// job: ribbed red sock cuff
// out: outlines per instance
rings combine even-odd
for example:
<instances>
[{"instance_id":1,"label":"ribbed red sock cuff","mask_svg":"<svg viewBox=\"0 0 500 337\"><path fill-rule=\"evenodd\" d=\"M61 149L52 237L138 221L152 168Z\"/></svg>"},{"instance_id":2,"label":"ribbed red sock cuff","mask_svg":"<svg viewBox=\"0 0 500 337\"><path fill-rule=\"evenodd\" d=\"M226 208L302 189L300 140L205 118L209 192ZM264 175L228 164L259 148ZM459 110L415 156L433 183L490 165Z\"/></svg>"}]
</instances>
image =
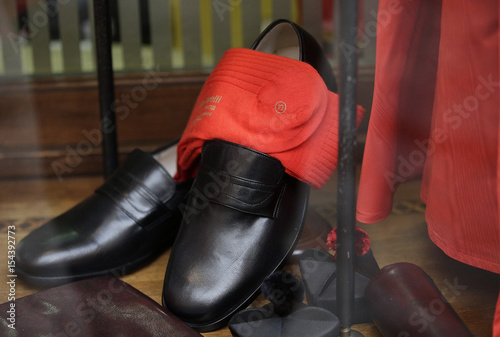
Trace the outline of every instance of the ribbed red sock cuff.
<instances>
[{"instance_id":1,"label":"ribbed red sock cuff","mask_svg":"<svg viewBox=\"0 0 500 337\"><path fill-rule=\"evenodd\" d=\"M316 188L322 187L337 166L338 144L338 95L329 91L317 71L307 63L284 57L247 49L239 48L228 50L207 80L199 96L178 146L178 169L175 180L182 181L195 177L202 146L205 140L220 139L236 143L270 155L280 160L288 173ZM357 113L358 124L365 110L359 107Z\"/></svg>"}]
</instances>

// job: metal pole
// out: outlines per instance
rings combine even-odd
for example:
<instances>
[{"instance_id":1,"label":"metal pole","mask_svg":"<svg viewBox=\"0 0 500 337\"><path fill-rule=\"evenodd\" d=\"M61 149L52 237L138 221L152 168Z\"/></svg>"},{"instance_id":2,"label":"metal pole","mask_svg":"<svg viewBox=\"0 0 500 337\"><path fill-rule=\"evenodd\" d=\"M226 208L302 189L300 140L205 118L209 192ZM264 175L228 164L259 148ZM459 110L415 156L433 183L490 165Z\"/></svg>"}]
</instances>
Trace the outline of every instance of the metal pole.
<instances>
[{"instance_id":1,"label":"metal pole","mask_svg":"<svg viewBox=\"0 0 500 337\"><path fill-rule=\"evenodd\" d=\"M116 123L114 101L114 84L111 49L111 29L109 5L109 0L93 0L96 44L97 69L100 109L100 122L102 137L103 160L104 168L104 177L108 178L116 168L118 164L116 128Z\"/></svg>"},{"instance_id":2,"label":"metal pole","mask_svg":"<svg viewBox=\"0 0 500 337\"><path fill-rule=\"evenodd\" d=\"M337 302L338 306L337 311L340 322L340 337L346 337L363 335L351 329L354 311L354 241L356 201L355 182L355 156L356 134L356 93L357 71L357 36L358 0L340 0L340 47L339 59L339 146L338 183L338 217L337 276Z\"/></svg>"}]
</instances>

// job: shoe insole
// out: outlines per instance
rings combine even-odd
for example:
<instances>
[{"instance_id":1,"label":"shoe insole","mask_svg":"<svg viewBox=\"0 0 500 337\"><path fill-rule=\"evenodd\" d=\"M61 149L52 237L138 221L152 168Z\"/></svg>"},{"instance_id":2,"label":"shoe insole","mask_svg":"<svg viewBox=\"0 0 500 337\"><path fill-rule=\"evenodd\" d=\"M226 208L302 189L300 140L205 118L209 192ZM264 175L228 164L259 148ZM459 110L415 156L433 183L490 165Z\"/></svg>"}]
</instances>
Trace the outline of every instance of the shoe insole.
<instances>
[{"instance_id":1,"label":"shoe insole","mask_svg":"<svg viewBox=\"0 0 500 337\"><path fill-rule=\"evenodd\" d=\"M260 41L256 48L256 50L267 53L282 56L293 59L299 60L300 56L300 49L297 34L294 29L292 25L286 23L278 25Z\"/></svg>"},{"instance_id":2,"label":"shoe insole","mask_svg":"<svg viewBox=\"0 0 500 337\"><path fill-rule=\"evenodd\" d=\"M153 156L167 171L172 177L176 174L177 170L177 146L172 146L160 152L153 155Z\"/></svg>"},{"instance_id":3,"label":"shoe insole","mask_svg":"<svg viewBox=\"0 0 500 337\"><path fill-rule=\"evenodd\" d=\"M289 47L285 47L278 49L274 51L274 54L281 56L282 56L293 59L297 59L298 61L299 51L299 47L297 46L291 46Z\"/></svg>"}]
</instances>

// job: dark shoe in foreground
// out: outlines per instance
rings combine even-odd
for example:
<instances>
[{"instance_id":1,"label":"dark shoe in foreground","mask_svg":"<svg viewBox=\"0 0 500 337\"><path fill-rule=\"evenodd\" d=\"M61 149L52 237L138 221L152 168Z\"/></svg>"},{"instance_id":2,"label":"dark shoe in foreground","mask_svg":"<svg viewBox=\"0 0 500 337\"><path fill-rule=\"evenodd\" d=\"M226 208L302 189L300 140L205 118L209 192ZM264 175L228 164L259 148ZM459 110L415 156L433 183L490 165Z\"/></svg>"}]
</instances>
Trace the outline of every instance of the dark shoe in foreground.
<instances>
[{"instance_id":1,"label":"dark shoe in foreground","mask_svg":"<svg viewBox=\"0 0 500 337\"><path fill-rule=\"evenodd\" d=\"M243 146L220 140L206 141L203 147L199 169L184 212L183 222L169 259L163 290L163 305L190 326L200 331L211 331L223 326L235 312L244 308L255 299L264 280L283 264L292 253L301 231L305 216L309 192L309 186L285 173L285 169L277 159Z\"/></svg>"},{"instance_id":2,"label":"dark shoe in foreground","mask_svg":"<svg viewBox=\"0 0 500 337\"><path fill-rule=\"evenodd\" d=\"M323 308L337 315L337 276L336 262L333 256L327 252L319 249L307 249L299 258L299 265L306 294L307 302L311 305ZM372 322L372 318L365 295L365 290L372 277L380 270L371 250L362 256L356 256L355 261L355 267L354 311L353 324Z\"/></svg>"},{"instance_id":3,"label":"dark shoe in foreground","mask_svg":"<svg viewBox=\"0 0 500 337\"><path fill-rule=\"evenodd\" d=\"M303 303L304 297L304 289L302 283L292 274L285 271L278 271L269 277L262 286L262 294L270 302L259 308L251 308L240 311L231 318L228 325L233 337L338 337L340 320L330 312L322 308L307 306Z\"/></svg>"},{"instance_id":4,"label":"dark shoe in foreground","mask_svg":"<svg viewBox=\"0 0 500 337\"><path fill-rule=\"evenodd\" d=\"M40 285L54 285L111 273L122 275L130 272L146 263L170 246L177 233L181 220L180 203L186 199L191 183L176 184L167 169L175 171L176 143L150 154L139 150L134 150L123 165L92 195L71 209L31 232L16 246L16 271L23 280Z\"/></svg>"}]
</instances>

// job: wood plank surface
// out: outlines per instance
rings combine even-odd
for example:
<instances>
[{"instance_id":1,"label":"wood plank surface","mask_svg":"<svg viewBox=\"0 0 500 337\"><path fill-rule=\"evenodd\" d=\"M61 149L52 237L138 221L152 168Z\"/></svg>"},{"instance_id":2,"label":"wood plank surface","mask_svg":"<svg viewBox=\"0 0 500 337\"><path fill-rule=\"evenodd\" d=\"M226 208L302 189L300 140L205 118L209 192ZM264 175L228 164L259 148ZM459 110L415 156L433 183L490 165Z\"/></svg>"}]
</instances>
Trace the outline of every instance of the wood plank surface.
<instances>
[{"instance_id":1,"label":"wood plank surface","mask_svg":"<svg viewBox=\"0 0 500 337\"><path fill-rule=\"evenodd\" d=\"M429 239L424 218L425 207L419 200L419 180L402 185L396 195L393 211L387 219L377 224L361 225L371 236L373 253L381 267L395 262L411 262L421 267L429 274L476 337L491 337L491 327L498 290L498 279L497 275L462 264L446 256ZM7 275L7 226L12 225L16 227L16 241L20 240L32 230L51 218L68 209L92 193L102 182L102 177L71 177L60 182L56 179L34 180L0 180L0 250L4 263L0 263L0 275ZM152 263L139 271L121 278L125 281L160 303L163 278L169 255L167 250ZM336 178L332 178L323 189L311 192L310 208L318 212L334 226L336 215ZM28 285L18 278L16 284L16 297L19 298L44 289ZM355 329L363 333L365 337L380 337L381 335L375 325L370 323L353 326ZM231 337L229 330L226 328L202 335L213 337ZM459 294L454 294L447 289L447 285L456 280L462 287ZM0 302L7 301L8 290L4 281L0 286ZM297 266L288 264L289 270L300 276ZM263 301L260 297L253 305L261 306Z\"/></svg>"}]
</instances>

